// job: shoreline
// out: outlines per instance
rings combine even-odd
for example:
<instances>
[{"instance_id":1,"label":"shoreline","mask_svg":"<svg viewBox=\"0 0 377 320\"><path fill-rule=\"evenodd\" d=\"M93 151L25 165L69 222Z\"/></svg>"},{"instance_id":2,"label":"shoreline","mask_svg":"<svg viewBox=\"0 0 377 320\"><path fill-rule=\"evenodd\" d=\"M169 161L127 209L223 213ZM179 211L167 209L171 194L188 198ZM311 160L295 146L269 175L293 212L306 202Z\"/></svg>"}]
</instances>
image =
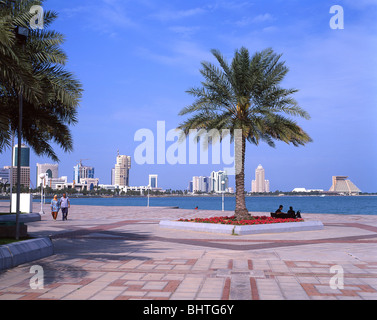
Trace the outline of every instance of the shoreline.
<instances>
[{"instance_id":1,"label":"shoreline","mask_svg":"<svg viewBox=\"0 0 377 320\"><path fill-rule=\"evenodd\" d=\"M125 211L139 210L143 209L147 211L164 210L168 210L172 212L177 211L181 212L184 214L196 215L192 217L200 217L200 213L205 217L221 216L232 215L234 212L234 210L227 210L201 209L196 210L194 209L189 209L179 208L171 206L152 206L148 207L138 206L111 206L89 205L91 206L74 204L70 206L73 209L88 209L88 207L92 208L98 208L98 211L105 210L105 207L108 211L127 210ZM340 220L342 218L354 220L358 220L362 219L373 220L377 222L376 218L377 214L373 215L371 214L367 215L363 214L323 213L309 213L301 212L304 220L307 219L307 220L318 219L321 217L326 217L332 219ZM252 215L263 215L270 216L270 212L262 211L248 211Z\"/></svg>"},{"instance_id":2,"label":"shoreline","mask_svg":"<svg viewBox=\"0 0 377 320\"><path fill-rule=\"evenodd\" d=\"M377 197L377 193L375 194L346 195L334 194L285 194L280 194L246 194L245 197L250 198L258 197L256 198L272 197L276 198L287 197ZM113 199L136 198L147 198L149 195L126 195L112 196L90 195L68 195L68 197L74 199L78 198L83 198ZM154 195L150 194L149 197L152 198L168 198L173 197L175 198L180 197L184 198L201 197L212 197L216 198L218 197L222 197L222 194L199 194L191 195L193 194L186 195L182 194ZM0 201L9 201L9 196L0 196ZM35 198L32 200L36 201L40 200L40 194L32 194ZM226 194L225 192L224 197L228 197L232 198L235 197L235 194ZM52 199L53 195L47 195L44 199Z\"/></svg>"},{"instance_id":3,"label":"shoreline","mask_svg":"<svg viewBox=\"0 0 377 320\"><path fill-rule=\"evenodd\" d=\"M234 215L234 209L221 211L221 209L210 209L200 208L197 210L194 208L184 208L174 205L150 205L149 207L146 205L112 205L90 204L71 204L71 207L83 209L84 208L88 209L91 211L96 208L103 210L106 208L106 210L110 211L118 209L119 210L131 210L137 208L138 210L142 209L149 210L161 209L176 210L181 210L193 213L195 214L216 212L218 216L230 215ZM344 216L367 217L376 217L377 213L361 214L363 213L347 213L321 212L306 212L301 210L301 215L309 215L311 216L316 215L320 216L321 215ZM252 215L270 215L271 211L256 210L248 212ZM37 201L33 201L33 213L38 213L40 210L40 200L35 200ZM9 211L9 201L0 201L0 213L4 209ZM50 205L47 201L43 205L45 212L49 212Z\"/></svg>"}]
</instances>

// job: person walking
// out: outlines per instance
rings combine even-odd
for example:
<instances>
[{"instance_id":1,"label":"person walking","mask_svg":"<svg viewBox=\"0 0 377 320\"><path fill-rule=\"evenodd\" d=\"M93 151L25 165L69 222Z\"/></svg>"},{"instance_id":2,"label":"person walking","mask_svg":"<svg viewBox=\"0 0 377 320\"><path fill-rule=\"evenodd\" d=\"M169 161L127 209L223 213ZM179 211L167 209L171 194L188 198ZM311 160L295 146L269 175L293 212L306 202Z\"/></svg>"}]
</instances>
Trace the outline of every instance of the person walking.
<instances>
[{"instance_id":1,"label":"person walking","mask_svg":"<svg viewBox=\"0 0 377 320\"><path fill-rule=\"evenodd\" d=\"M62 212L62 221L67 220L68 212L68 208L70 208L70 201L68 197L67 198L66 193L63 193L63 195L60 200L60 205Z\"/></svg>"},{"instance_id":2,"label":"person walking","mask_svg":"<svg viewBox=\"0 0 377 320\"><path fill-rule=\"evenodd\" d=\"M58 200L57 195L54 195L54 196L51 202L51 213L54 220L56 221L59 209L60 209L60 202Z\"/></svg>"}]
</instances>

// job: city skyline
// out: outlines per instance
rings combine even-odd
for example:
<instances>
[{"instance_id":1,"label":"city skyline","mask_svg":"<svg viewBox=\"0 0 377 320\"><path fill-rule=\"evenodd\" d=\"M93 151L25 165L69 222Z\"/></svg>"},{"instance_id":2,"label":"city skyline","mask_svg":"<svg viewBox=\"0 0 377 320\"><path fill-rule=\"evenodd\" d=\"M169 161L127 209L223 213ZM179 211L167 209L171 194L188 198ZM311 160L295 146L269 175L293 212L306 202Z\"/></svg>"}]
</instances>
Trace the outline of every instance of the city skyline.
<instances>
[{"instance_id":1,"label":"city skyline","mask_svg":"<svg viewBox=\"0 0 377 320\"><path fill-rule=\"evenodd\" d=\"M226 1L193 1L186 3L155 1L144 1L137 3L98 0L95 4L87 0L81 2L49 0L45 6L59 13L59 18L51 27L63 33L67 39L64 49L69 57L68 69L73 71L83 83L85 89L78 115L78 124L72 128L74 151L68 154L54 148L61 160L59 167L62 173L70 177L76 159L87 158L96 169L96 176L104 183L111 183L109 172L114 165L113 152L118 149L132 157L138 144L134 139L135 132L143 127L155 131L157 121L166 120L166 132L175 128L182 119L177 115L179 110L193 101L184 91L200 83L200 61L213 61L209 50L218 48L228 58L243 45L252 52L271 47L282 55L290 71L284 86L298 88L297 101L311 116L311 120L300 123L312 137L314 142L304 147L296 148L279 143L275 150L262 143L258 148L248 144L246 150L245 182L252 181L255 167L262 162L273 184L272 190L291 190L298 186L328 190L331 185L331 176L347 175L363 192L377 192L377 150L373 147L377 129L376 93L377 73L374 68L377 64L375 39L377 31L373 18L377 12L377 4L370 1L355 2L348 0L339 1L344 9L344 30L334 30L328 25L332 16L329 12L332 3L322 0L310 3L271 1L265 3ZM223 170L224 163L203 165L135 165L132 169L132 185L144 185L150 171L164 177L159 183L161 188L185 189L192 176L205 176L207 172ZM51 162L47 157L36 157L32 151L29 158L32 164ZM0 155L0 166L10 165L10 149ZM35 170L31 170L31 180L36 181ZM230 177L230 184L234 186L234 177ZM248 182L244 189L249 190Z\"/></svg>"},{"instance_id":2,"label":"city skyline","mask_svg":"<svg viewBox=\"0 0 377 320\"><path fill-rule=\"evenodd\" d=\"M138 190L149 187L153 189L164 190L158 187L158 174L148 174L148 185L130 185L129 179L131 164L131 157L126 155L120 155L119 150L116 158L117 164L111 170L111 184L101 183L99 178L95 178L94 174L95 168L92 166L87 166L82 163L83 158L73 167L74 171L72 183L68 181L68 176L59 176L59 164L46 163L44 164L36 163L36 176L37 182L35 186L39 186L42 180L39 175L43 173L47 175L47 179L43 181L45 185L59 190L64 185L72 187L76 184L79 185L88 185L91 191L94 186L102 186L107 188L117 186L131 190ZM181 190L186 190L190 192L215 193L224 192L233 192L234 188L229 185L229 178L226 171L219 170L218 172L212 171L210 176L193 176L187 187ZM260 163L255 170L255 180L251 180L251 189L249 192L246 187L245 192L256 193L266 193L273 192L270 188L270 181L265 179L265 170ZM351 193L357 194L363 192L352 183L347 176L332 176L332 184L329 190L330 192ZM313 191L322 192L326 190L322 189L317 189L296 187L292 190L281 190L277 189L274 191L295 192L311 192ZM6 176L4 169L9 170L10 166L4 166L0 179ZM118 172L120 175L117 179L118 183L115 183L115 170L118 165ZM32 189L34 187L30 177L30 165L27 171ZM120 180L124 181L125 185L118 184ZM23 145L24 149L29 150L28 146ZM168 186L166 189L175 189ZM80 181L76 182L78 176ZM15 172L14 173L14 179L16 179ZM12 162L15 163L15 157Z\"/></svg>"},{"instance_id":3,"label":"city skyline","mask_svg":"<svg viewBox=\"0 0 377 320\"><path fill-rule=\"evenodd\" d=\"M48 176L48 185L44 180L45 186L56 188L56 186L70 185L72 187L76 184L90 186L91 191L94 185L101 185L106 187L118 185L122 188L126 187L130 190L138 190L141 188L163 189L158 187L158 174L148 174L148 185L130 185L129 180L129 171L131 167L131 157L126 155L120 155L119 150L116 158L117 164L111 170L111 184L101 183L99 178L95 178L94 174L95 168L92 166L87 166L82 163L83 158L74 167L72 183L68 181L68 176L59 176L58 164L54 163L36 163L36 185L33 184L30 174L30 162L28 167L22 167L21 182L25 186L26 174L32 188L39 186L42 181L39 176L41 172ZM226 171L220 170L218 172L212 171L210 176L193 176L187 188L175 190L186 190L190 192L199 191L205 193L213 192L218 193L224 191L234 190L233 186L229 186L229 178ZM363 192L352 183L347 176L332 176L332 184L328 191L332 192L349 193L357 194ZM251 180L251 188L250 193L266 193L273 192L270 188L270 181L265 179L265 170L260 163L255 170L255 180ZM307 192L316 191L323 192L328 188L319 189L296 187L291 190L281 190L277 189L274 191L295 192ZM115 183L115 169L118 167L117 171L119 176L117 179L118 183ZM30 153L30 148L23 144L22 147ZM12 164L16 163L17 159L13 156ZM13 172L14 181L16 181L16 172ZM4 166L4 169L9 170L11 166ZM121 180L126 184L122 185L118 184ZM5 172L1 172L2 176L7 174ZM29 156L27 156L23 158L29 160ZM16 144L13 149L18 149ZM74 180L79 178L78 183ZM244 191L249 192L246 187ZM174 189L170 187L164 189Z\"/></svg>"}]
</instances>

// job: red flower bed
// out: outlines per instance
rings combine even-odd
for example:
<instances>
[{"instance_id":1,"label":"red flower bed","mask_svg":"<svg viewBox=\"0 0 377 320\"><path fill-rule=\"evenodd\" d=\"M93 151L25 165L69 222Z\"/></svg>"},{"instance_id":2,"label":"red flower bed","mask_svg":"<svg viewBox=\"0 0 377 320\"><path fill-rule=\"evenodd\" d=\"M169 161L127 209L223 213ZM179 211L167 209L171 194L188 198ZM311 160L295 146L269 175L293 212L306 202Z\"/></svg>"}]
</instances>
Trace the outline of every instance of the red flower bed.
<instances>
[{"instance_id":1,"label":"red flower bed","mask_svg":"<svg viewBox=\"0 0 377 320\"><path fill-rule=\"evenodd\" d=\"M179 219L178 221L188 222L209 223L219 224L242 225L246 225L269 224L276 223L297 222L305 221L301 218L297 219L291 218L286 219L280 218L274 218L266 216L253 216L247 220L239 220L241 221L236 220L235 216L222 216L218 217L205 218L185 219Z\"/></svg>"}]
</instances>

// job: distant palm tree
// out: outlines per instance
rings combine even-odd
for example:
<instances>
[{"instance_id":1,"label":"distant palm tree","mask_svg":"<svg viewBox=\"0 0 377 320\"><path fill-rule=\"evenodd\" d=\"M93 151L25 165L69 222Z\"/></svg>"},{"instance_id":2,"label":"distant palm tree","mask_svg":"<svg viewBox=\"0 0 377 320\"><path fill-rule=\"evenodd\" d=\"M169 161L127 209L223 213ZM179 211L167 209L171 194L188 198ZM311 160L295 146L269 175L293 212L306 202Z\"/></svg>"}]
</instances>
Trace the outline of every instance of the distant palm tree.
<instances>
[{"instance_id":1,"label":"distant palm tree","mask_svg":"<svg viewBox=\"0 0 377 320\"><path fill-rule=\"evenodd\" d=\"M53 141L66 152L73 150L73 144L69 126L77 122L77 109L82 93L82 87L79 81L74 78L73 74L63 69L68 58L61 48L64 38L62 34L48 29L51 23L57 18L57 13L50 11L44 11L44 29L31 30L29 24L33 15L29 11L32 5L41 5L43 1L20 0L16 1L0 0L0 152L10 145L11 132L17 131L18 125L18 98L21 91L24 105L22 133L22 138L34 151L38 155L45 155L58 162L58 158L51 145ZM15 36L15 26L29 28L29 36L23 45Z\"/></svg>"},{"instance_id":2,"label":"distant palm tree","mask_svg":"<svg viewBox=\"0 0 377 320\"><path fill-rule=\"evenodd\" d=\"M204 78L202 87L189 89L188 93L196 98L195 102L191 105L182 109L179 115L191 114L191 117L178 126L187 135L190 129L219 130L228 129L235 144L235 163L236 203L235 214L238 220L250 217L245 203L244 174L246 140L255 145L259 145L260 141L266 141L270 146L275 147L274 140L281 141L298 146L312 141L308 134L295 122L286 116L297 116L309 119L309 114L300 107L291 95L299 91L295 89L284 89L280 85L288 71L285 62L280 61L281 56L274 53L272 49L268 49L255 53L251 58L248 50L244 47L236 51L230 66L218 50L211 51L219 63L220 68L208 62L203 62L200 72ZM237 131L242 133L239 139L234 139Z\"/></svg>"}]
</instances>

